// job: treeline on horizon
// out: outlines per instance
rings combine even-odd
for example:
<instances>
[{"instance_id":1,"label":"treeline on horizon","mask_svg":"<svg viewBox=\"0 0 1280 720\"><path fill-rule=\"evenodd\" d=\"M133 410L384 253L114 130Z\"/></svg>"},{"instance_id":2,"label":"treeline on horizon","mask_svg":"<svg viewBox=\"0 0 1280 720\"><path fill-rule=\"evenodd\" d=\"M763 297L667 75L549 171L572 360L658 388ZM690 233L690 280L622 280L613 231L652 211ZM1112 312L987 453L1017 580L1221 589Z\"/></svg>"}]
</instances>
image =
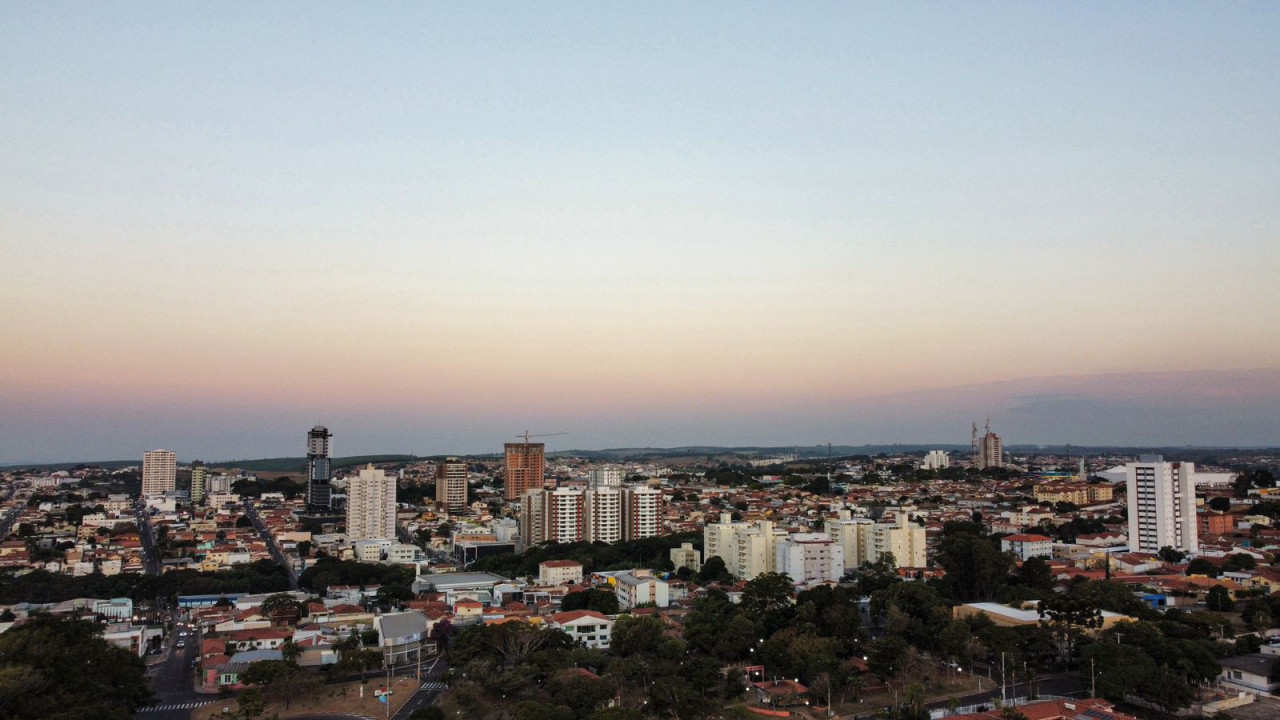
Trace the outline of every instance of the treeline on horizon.
<instances>
[{"instance_id":1,"label":"treeline on horizon","mask_svg":"<svg viewBox=\"0 0 1280 720\"><path fill-rule=\"evenodd\" d=\"M954 453L968 453L969 444L916 444L773 446L687 446L667 448L616 448L597 450L574 449L548 452L548 457L576 457L605 461L639 460L687 457L694 455L754 455L765 456L794 453L806 460L874 458L897 454L922 454L934 449ZM1226 455L1280 454L1280 447L1154 446L1103 446L1011 444L1004 447L1005 452L1032 455L1059 455L1070 454L1074 456L1161 454L1166 460L1220 464L1220 457ZM373 454L332 458L331 465L335 470L370 463L416 462L457 457L484 459L501 459L502 452L486 453L445 453L421 456L412 454ZM263 472L304 472L306 464L305 456L212 461L205 463L208 467ZM45 463L20 463L0 465L0 470L10 471L25 470L73 470L94 467L113 469L142 465L141 457L136 459Z\"/></svg>"}]
</instances>

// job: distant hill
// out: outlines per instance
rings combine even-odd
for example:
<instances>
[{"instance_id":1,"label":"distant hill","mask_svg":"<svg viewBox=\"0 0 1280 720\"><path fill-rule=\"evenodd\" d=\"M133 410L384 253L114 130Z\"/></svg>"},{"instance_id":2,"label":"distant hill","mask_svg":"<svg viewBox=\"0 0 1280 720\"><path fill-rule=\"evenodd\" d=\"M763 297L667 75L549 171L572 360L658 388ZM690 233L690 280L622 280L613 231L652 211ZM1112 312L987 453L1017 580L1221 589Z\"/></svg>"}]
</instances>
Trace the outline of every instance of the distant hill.
<instances>
[{"instance_id":1,"label":"distant hill","mask_svg":"<svg viewBox=\"0 0 1280 720\"><path fill-rule=\"evenodd\" d=\"M228 468L257 472L299 473L306 471L306 457L269 458L249 460L233 460L206 463L211 467ZM386 454L382 455L368 455L331 458L331 466L334 470L374 463L411 462L424 459L414 455L396 454Z\"/></svg>"},{"instance_id":2,"label":"distant hill","mask_svg":"<svg viewBox=\"0 0 1280 720\"><path fill-rule=\"evenodd\" d=\"M927 452L934 449L960 454L970 452L969 444L921 444L833 445L783 446L687 446L668 448L614 448L598 450L567 450L548 453L549 457L577 457L606 462L718 457L729 455L764 458L796 453L803 459L839 458L852 456ZM1202 458L1238 455L1279 454L1280 448L1248 448L1197 446L1157 447L1104 446L1084 446L1070 445L1069 450L1071 455L1134 455L1151 453L1164 455L1166 459L1196 461ZM408 462L441 459L455 455L473 459L501 459L501 453L418 455L406 454L381 454L333 458L332 468L341 469L371 463ZM206 463L211 467L260 472L300 473L305 470L306 458L293 457L233 460ZM41 464L13 464L0 467L7 470L24 469L49 472L91 466L113 469L141 465L141 459L127 460L70 462ZM1068 445L1006 445L1005 450L1013 454L1067 454Z\"/></svg>"}]
</instances>

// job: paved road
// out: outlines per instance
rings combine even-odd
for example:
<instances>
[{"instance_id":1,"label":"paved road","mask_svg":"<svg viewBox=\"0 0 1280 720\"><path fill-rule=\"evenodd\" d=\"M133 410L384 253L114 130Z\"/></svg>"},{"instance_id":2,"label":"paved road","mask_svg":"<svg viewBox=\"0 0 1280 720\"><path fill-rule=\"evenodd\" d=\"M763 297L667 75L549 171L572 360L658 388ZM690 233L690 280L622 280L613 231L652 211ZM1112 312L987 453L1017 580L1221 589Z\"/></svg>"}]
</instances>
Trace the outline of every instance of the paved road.
<instances>
[{"instance_id":1,"label":"paved road","mask_svg":"<svg viewBox=\"0 0 1280 720\"><path fill-rule=\"evenodd\" d=\"M145 567L147 574L159 575L161 563L155 541L153 528L150 521L150 516L144 500L140 499L137 511L137 522L142 540L146 562Z\"/></svg>"},{"instance_id":2,"label":"paved road","mask_svg":"<svg viewBox=\"0 0 1280 720\"><path fill-rule=\"evenodd\" d=\"M423 685L409 699L393 717L393 720L407 720L412 713L418 709L434 704L447 686L440 680L449 667L441 658L436 658L430 665L423 667Z\"/></svg>"},{"instance_id":3,"label":"paved road","mask_svg":"<svg viewBox=\"0 0 1280 720\"><path fill-rule=\"evenodd\" d=\"M186 720L190 718L192 709L216 701L211 695L195 693L193 661L198 656L199 640L194 633L183 638L175 631L166 641L162 656L148 656L148 675L156 701L152 706L139 712L138 717L147 720ZM179 641L184 641L185 648L175 647Z\"/></svg>"},{"instance_id":4,"label":"paved road","mask_svg":"<svg viewBox=\"0 0 1280 720\"><path fill-rule=\"evenodd\" d=\"M244 502L246 513L266 543L276 562L285 568L289 577L289 590L297 590L299 586L298 577L294 568L277 544L273 536L262 521L252 500L246 498Z\"/></svg>"}]
</instances>

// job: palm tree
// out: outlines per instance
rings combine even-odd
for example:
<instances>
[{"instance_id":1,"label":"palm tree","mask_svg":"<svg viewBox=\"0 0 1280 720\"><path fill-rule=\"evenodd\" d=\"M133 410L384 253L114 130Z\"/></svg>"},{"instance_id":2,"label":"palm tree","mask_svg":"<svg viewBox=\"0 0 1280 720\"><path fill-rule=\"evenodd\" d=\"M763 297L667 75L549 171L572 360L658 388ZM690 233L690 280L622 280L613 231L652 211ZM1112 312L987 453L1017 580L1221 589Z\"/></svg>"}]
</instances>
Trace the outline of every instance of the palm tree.
<instances>
[{"instance_id":1,"label":"palm tree","mask_svg":"<svg viewBox=\"0 0 1280 720\"><path fill-rule=\"evenodd\" d=\"M301 652L301 648L290 638L285 641L281 647L282 656L285 661L296 664L296 661Z\"/></svg>"}]
</instances>

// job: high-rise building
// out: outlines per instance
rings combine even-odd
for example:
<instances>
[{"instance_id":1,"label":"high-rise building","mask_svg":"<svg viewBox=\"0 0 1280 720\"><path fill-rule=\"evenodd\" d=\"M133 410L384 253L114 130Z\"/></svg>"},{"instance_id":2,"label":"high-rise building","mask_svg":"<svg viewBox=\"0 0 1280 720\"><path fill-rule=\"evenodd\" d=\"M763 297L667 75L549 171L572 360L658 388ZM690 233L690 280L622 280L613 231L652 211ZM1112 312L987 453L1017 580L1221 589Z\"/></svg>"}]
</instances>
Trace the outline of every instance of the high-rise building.
<instances>
[{"instance_id":1,"label":"high-rise building","mask_svg":"<svg viewBox=\"0 0 1280 720\"><path fill-rule=\"evenodd\" d=\"M202 462L193 460L191 474L191 485L190 498L193 505L199 504L203 502L206 490L205 483L208 469Z\"/></svg>"},{"instance_id":2,"label":"high-rise building","mask_svg":"<svg viewBox=\"0 0 1280 720\"><path fill-rule=\"evenodd\" d=\"M545 459L545 443L505 443L504 447L505 453L504 476L504 498L509 501L519 500L530 490L541 490L544 485Z\"/></svg>"},{"instance_id":3,"label":"high-rise building","mask_svg":"<svg viewBox=\"0 0 1280 720\"><path fill-rule=\"evenodd\" d=\"M521 533L526 545L548 542L604 542L609 543L653 537L659 535L661 492L650 488L604 487L593 490L562 488L551 490L530 489L522 498Z\"/></svg>"},{"instance_id":4,"label":"high-rise building","mask_svg":"<svg viewBox=\"0 0 1280 720\"><path fill-rule=\"evenodd\" d=\"M176 488L177 458L176 453L162 449L144 453L142 476L142 496L159 496Z\"/></svg>"},{"instance_id":5,"label":"high-rise building","mask_svg":"<svg viewBox=\"0 0 1280 720\"><path fill-rule=\"evenodd\" d=\"M842 544L833 540L827 533L794 533L783 538L776 544L776 572L788 575L796 586L810 586L827 581L838 582L843 578L845 568Z\"/></svg>"},{"instance_id":6,"label":"high-rise building","mask_svg":"<svg viewBox=\"0 0 1280 720\"><path fill-rule=\"evenodd\" d=\"M857 567L865 563L872 562L874 554L874 535L875 521L869 518L853 518L849 509L839 509L836 518L828 518L824 524L824 530L832 539L841 544L843 559L847 567Z\"/></svg>"},{"instance_id":7,"label":"high-rise building","mask_svg":"<svg viewBox=\"0 0 1280 720\"><path fill-rule=\"evenodd\" d=\"M979 438L978 451L976 462L978 469L995 468L1004 467L1002 442L999 436L989 431Z\"/></svg>"},{"instance_id":8,"label":"high-rise building","mask_svg":"<svg viewBox=\"0 0 1280 720\"><path fill-rule=\"evenodd\" d=\"M1156 553L1165 546L1187 553L1195 553L1199 550L1195 509L1195 471L1193 463L1179 462L1164 462L1161 455L1144 455L1135 463L1125 464L1130 547L1134 552Z\"/></svg>"},{"instance_id":9,"label":"high-rise building","mask_svg":"<svg viewBox=\"0 0 1280 720\"><path fill-rule=\"evenodd\" d=\"M947 452L940 450L931 450L925 456L921 465L921 469L932 470L944 469L950 466L950 459Z\"/></svg>"},{"instance_id":10,"label":"high-rise building","mask_svg":"<svg viewBox=\"0 0 1280 720\"><path fill-rule=\"evenodd\" d=\"M712 556L720 557L729 573L740 580L750 580L763 573L777 571L777 544L788 535L786 531L775 527L771 521L757 521L753 523L733 522L729 513L722 513L720 523L710 523L704 526L704 564Z\"/></svg>"},{"instance_id":11,"label":"high-rise building","mask_svg":"<svg viewBox=\"0 0 1280 720\"><path fill-rule=\"evenodd\" d=\"M624 540L624 496L621 488L615 487L594 488L584 494L584 509L586 513L585 531L587 536L593 541L612 543Z\"/></svg>"},{"instance_id":12,"label":"high-rise building","mask_svg":"<svg viewBox=\"0 0 1280 720\"><path fill-rule=\"evenodd\" d=\"M621 468L611 467L593 469L589 471L589 487L593 489L603 487L617 487L623 484L625 473Z\"/></svg>"},{"instance_id":13,"label":"high-rise building","mask_svg":"<svg viewBox=\"0 0 1280 720\"><path fill-rule=\"evenodd\" d=\"M435 469L436 489L436 501L453 513L462 511L466 506L468 482L468 465L455 458L450 458L437 464Z\"/></svg>"},{"instance_id":14,"label":"high-rise building","mask_svg":"<svg viewBox=\"0 0 1280 720\"><path fill-rule=\"evenodd\" d=\"M330 460L330 442L331 434L324 426L316 426L307 433L307 501L308 509L314 512L325 512L332 509L331 467Z\"/></svg>"},{"instance_id":15,"label":"high-rise building","mask_svg":"<svg viewBox=\"0 0 1280 720\"><path fill-rule=\"evenodd\" d=\"M926 531L924 527L910 521L906 513L898 513L893 523L880 522L873 526L872 549L869 561L874 563L892 553L895 567L899 568L904 567L920 568L927 567Z\"/></svg>"},{"instance_id":16,"label":"high-rise building","mask_svg":"<svg viewBox=\"0 0 1280 720\"><path fill-rule=\"evenodd\" d=\"M624 488L623 522L625 539L634 540L659 536L662 495L659 489L646 487Z\"/></svg>"},{"instance_id":17,"label":"high-rise building","mask_svg":"<svg viewBox=\"0 0 1280 720\"><path fill-rule=\"evenodd\" d=\"M365 468L361 469L357 476L348 480L346 517L347 517L347 542L354 543L365 540L395 539L396 479L370 464Z\"/></svg>"}]
</instances>

